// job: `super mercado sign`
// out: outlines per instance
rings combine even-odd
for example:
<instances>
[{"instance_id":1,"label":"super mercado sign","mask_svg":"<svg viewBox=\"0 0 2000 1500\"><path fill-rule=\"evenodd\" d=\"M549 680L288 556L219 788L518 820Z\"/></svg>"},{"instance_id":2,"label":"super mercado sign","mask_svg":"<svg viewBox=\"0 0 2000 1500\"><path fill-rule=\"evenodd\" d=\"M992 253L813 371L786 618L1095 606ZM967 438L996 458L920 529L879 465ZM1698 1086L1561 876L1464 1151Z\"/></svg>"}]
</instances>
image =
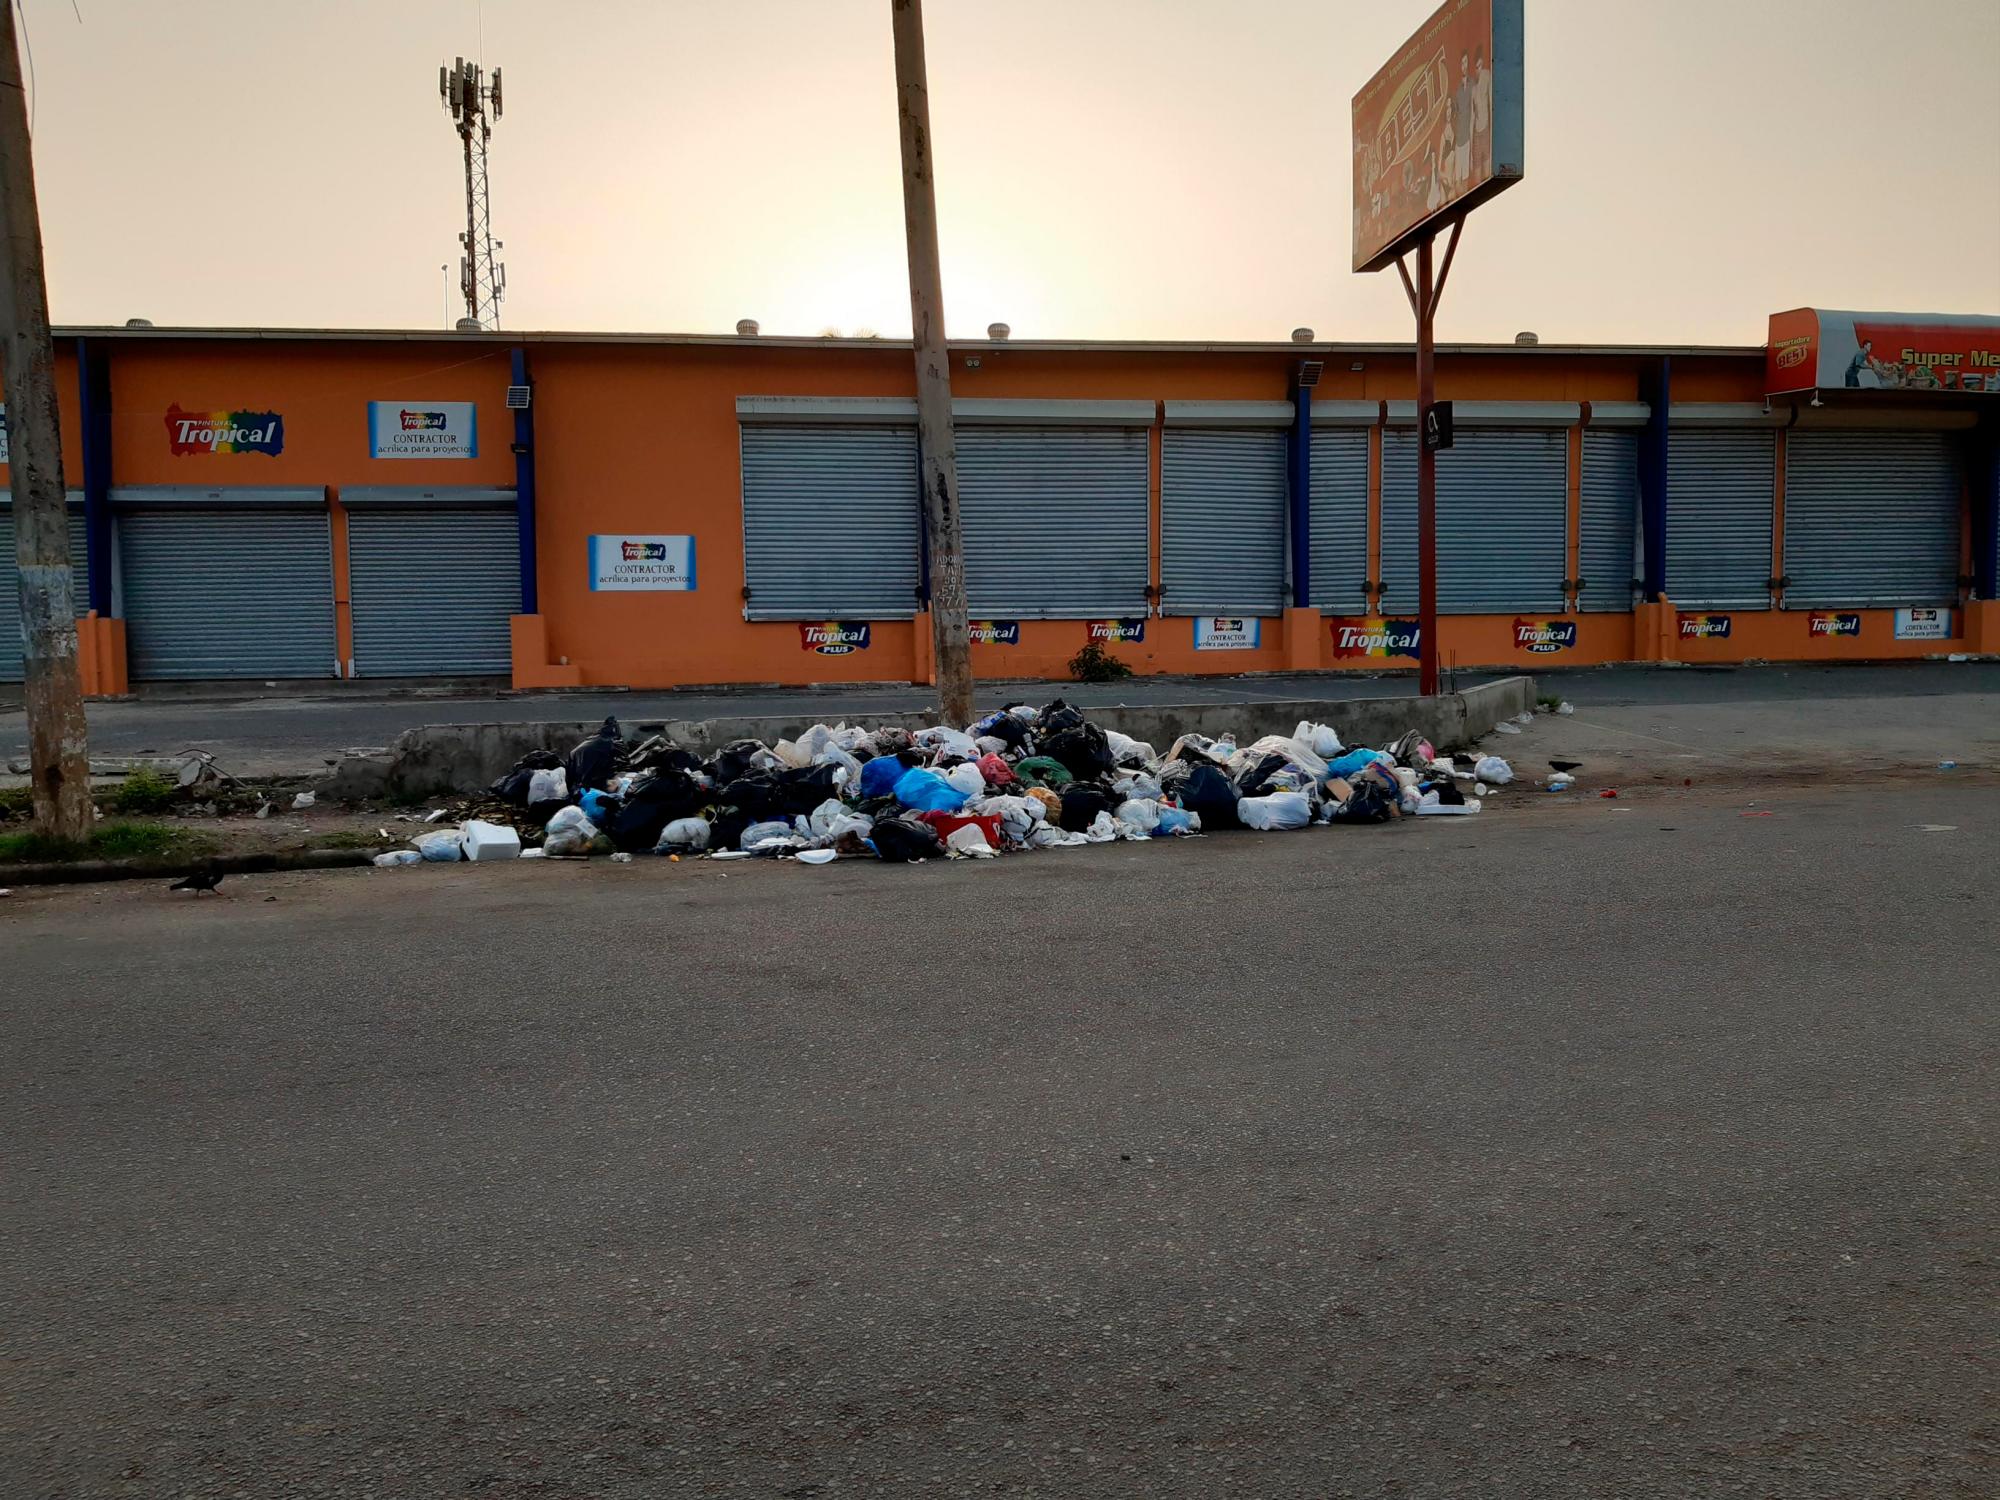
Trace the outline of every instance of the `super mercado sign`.
<instances>
[{"instance_id":1,"label":"super mercado sign","mask_svg":"<svg viewBox=\"0 0 2000 1500\"><path fill-rule=\"evenodd\" d=\"M2000 395L2000 317L1973 315L1917 315L1836 311L1805 308L1770 316L1766 356L1766 389L1771 395L1825 389L1951 392Z\"/></svg>"},{"instance_id":2,"label":"super mercado sign","mask_svg":"<svg viewBox=\"0 0 2000 1500\"><path fill-rule=\"evenodd\" d=\"M428 401L395 402L371 401L368 405L370 456L383 459L472 458L477 456L476 403Z\"/></svg>"},{"instance_id":3,"label":"super mercado sign","mask_svg":"<svg viewBox=\"0 0 2000 1500\"><path fill-rule=\"evenodd\" d=\"M170 406L164 417L171 453L176 456L211 454L261 454L275 457L284 447L284 418L275 411L232 410L203 412L186 410L175 404Z\"/></svg>"}]
</instances>

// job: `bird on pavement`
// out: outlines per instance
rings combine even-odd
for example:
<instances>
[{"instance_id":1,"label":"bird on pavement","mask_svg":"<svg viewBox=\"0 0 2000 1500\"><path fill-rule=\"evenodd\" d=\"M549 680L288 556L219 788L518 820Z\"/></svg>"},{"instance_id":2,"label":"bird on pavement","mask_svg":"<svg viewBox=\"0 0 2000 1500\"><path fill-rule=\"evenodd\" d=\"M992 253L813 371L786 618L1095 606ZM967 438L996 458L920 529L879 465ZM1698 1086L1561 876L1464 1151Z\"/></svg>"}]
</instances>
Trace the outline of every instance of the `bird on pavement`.
<instances>
[{"instance_id":1,"label":"bird on pavement","mask_svg":"<svg viewBox=\"0 0 2000 1500\"><path fill-rule=\"evenodd\" d=\"M169 891L193 891L197 896L201 893L215 891L224 877L222 873L213 871L205 871L192 874L168 886Z\"/></svg>"}]
</instances>

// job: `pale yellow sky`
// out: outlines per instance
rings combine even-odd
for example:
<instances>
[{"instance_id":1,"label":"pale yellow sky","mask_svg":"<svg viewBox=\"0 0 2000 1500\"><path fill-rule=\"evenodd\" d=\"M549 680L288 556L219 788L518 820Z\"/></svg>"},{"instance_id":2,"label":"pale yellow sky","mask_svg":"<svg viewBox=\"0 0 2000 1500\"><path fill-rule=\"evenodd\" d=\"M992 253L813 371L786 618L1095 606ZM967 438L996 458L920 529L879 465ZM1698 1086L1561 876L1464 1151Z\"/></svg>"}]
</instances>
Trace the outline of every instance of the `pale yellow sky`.
<instances>
[{"instance_id":1,"label":"pale yellow sky","mask_svg":"<svg viewBox=\"0 0 2000 1500\"><path fill-rule=\"evenodd\" d=\"M492 147L495 226L510 273L504 327L719 332L752 315L771 333L908 329L888 0L82 0L25 1L35 65L37 156L53 312L59 322L438 327L448 322L441 262L456 263L461 198L457 141L435 95L437 64L460 52L505 66L507 110ZM2000 313L2000 0L1527 0L1527 178L1470 219L1438 327L1444 340L1505 338L1531 327L1547 341L1761 342L1767 312L1798 305ZM1005 319L1020 337L1281 339L1302 322L1329 339L1408 338L1408 309L1394 277L1349 272L1349 99L1435 0L927 0L948 327L962 337Z\"/></svg>"}]
</instances>

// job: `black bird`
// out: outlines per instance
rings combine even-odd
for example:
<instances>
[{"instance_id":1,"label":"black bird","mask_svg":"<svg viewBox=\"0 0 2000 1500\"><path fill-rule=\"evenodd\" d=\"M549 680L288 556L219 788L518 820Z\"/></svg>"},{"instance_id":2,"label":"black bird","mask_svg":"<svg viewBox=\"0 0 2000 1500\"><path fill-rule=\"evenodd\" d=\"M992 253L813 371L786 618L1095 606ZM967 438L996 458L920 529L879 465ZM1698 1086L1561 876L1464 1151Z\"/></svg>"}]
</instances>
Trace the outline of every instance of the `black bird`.
<instances>
[{"instance_id":1,"label":"black bird","mask_svg":"<svg viewBox=\"0 0 2000 1500\"><path fill-rule=\"evenodd\" d=\"M1560 773L1566 773L1579 769L1583 763L1579 762L1553 759L1548 762L1551 768Z\"/></svg>"},{"instance_id":2,"label":"black bird","mask_svg":"<svg viewBox=\"0 0 2000 1500\"><path fill-rule=\"evenodd\" d=\"M222 873L213 871L205 871L192 874L168 886L169 891L194 891L198 897L200 893L215 891L224 877Z\"/></svg>"}]
</instances>

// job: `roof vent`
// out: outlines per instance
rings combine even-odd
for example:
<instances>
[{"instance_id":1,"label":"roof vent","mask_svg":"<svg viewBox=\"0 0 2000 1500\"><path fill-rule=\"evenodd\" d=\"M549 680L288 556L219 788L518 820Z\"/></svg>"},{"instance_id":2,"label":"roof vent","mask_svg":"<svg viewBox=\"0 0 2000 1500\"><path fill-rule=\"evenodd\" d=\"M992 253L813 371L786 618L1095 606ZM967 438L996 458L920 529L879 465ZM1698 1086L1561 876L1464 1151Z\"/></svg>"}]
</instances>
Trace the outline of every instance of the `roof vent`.
<instances>
[{"instance_id":1,"label":"roof vent","mask_svg":"<svg viewBox=\"0 0 2000 1500\"><path fill-rule=\"evenodd\" d=\"M124 326L131 329L150 328L155 326L152 320L141 317L127 318Z\"/></svg>"},{"instance_id":2,"label":"roof vent","mask_svg":"<svg viewBox=\"0 0 2000 1500\"><path fill-rule=\"evenodd\" d=\"M1291 341L1298 344L1309 344L1315 341L1315 331L1309 327L1297 327L1291 331Z\"/></svg>"},{"instance_id":3,"label":"roof vent","mask_svg":"<svg viewBox=\"0 0 2000 1500\"><path fill-rule=\"evenodd\" d=\"M1012 330L1006 322L995 322L988 325L987 332L989 340L996 342L1006 341L1010 336Z\"/></svg>"},{"instance_id":4,"label":"roof vent","mask_svg":"<svg viewBox=\"0 0 2000 1500\"><path fill-rule=\"evenodd\" d=\"M1521 331L1514 336L1514 343L1518 346L1534 346L1539 344L1539 335L1532 331Z\"/></svg>"},{"instance_id":5,"label":"roof vent","mask_svg":"<svg viewBox=\"0 0 2000 1500\"><path fill-rule=\"evenodd\" d=\"M482 323L478 319L471 317L460 317L454 324L455 331L464 332L481 332L485 331Z\"/></svg>"},{"instance_id":6,"label":"roof vent","mask_svg":"<svg viewBox=\"0 0 2000 1500\"><path fill-rule=\"evenodd\" d=\"M738 321L735 326L737 336L748 338L757 337L760 332L760 323L755 319L746 318Z\"/></svg>"}]
</instances>

